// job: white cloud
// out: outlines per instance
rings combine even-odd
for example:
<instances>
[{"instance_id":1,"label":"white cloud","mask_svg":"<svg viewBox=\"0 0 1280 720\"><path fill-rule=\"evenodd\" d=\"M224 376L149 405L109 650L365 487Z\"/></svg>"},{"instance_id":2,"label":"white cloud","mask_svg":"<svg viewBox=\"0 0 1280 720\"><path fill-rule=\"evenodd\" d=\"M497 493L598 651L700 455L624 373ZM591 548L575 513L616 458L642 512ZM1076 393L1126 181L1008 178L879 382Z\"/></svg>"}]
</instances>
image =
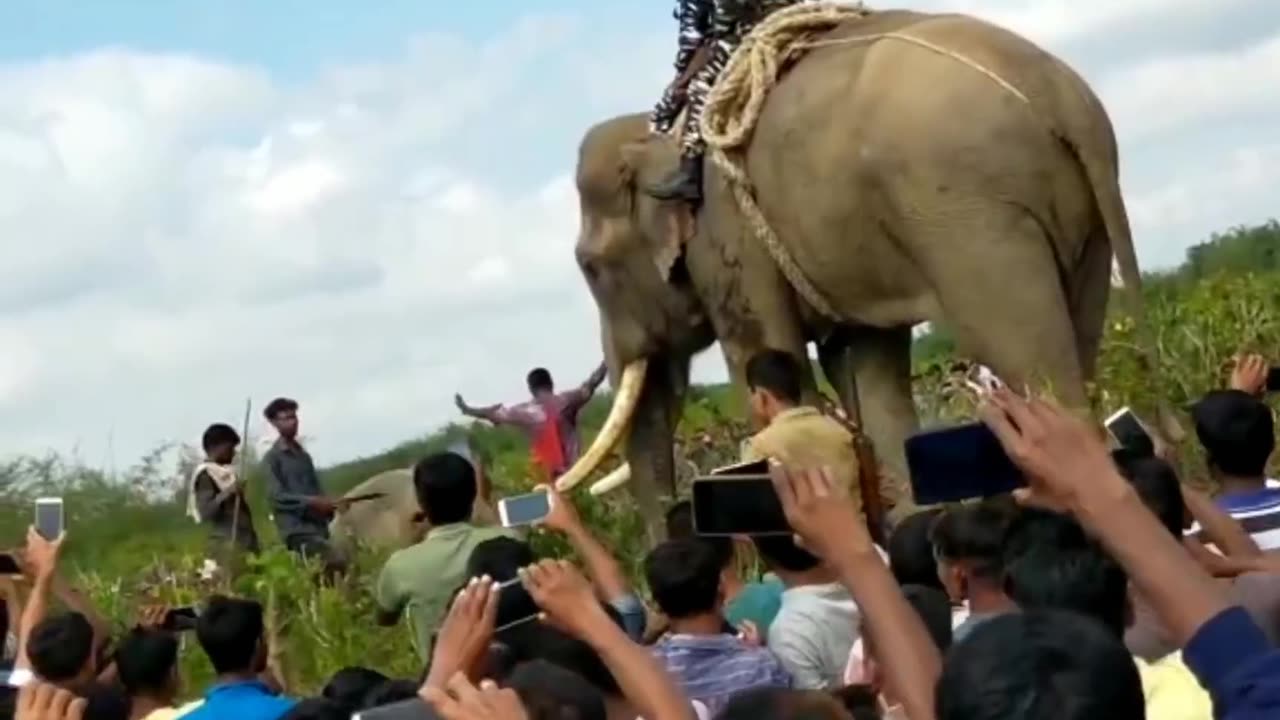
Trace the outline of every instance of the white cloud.
<instances>
[{"instance_id":1,"label":"white cloud","mask_svg":"<svg viewBox=\"0 0 1280 720\"><path fill-rule=\"evenodd\" d=\"M667 78L672 30L666 11L654 10L652 26L613 28L565 17L527 18L480 43L427 34L376 62L338 67L306 81L288 84L263 69L189 56L112 48L0 66L0 405L0 439L10 452L83 446L86 457L99 458L110 435L121 465L164 439L193 440L209 421L238 422L246 394L260 404L280 393L298 397L322 462L374 451L450 419L455 389L482 403L520 397L526 367L545 363L566 383L589 371L599 355L596 312L571 258L579 221L571 171L578 136L590 122L616 112L644 109ZM1280 149L1258 129L1280 122L1275 94L1280 32L1229 49L1156 45L1119 65L1077 48L1079 43L1122 43L1132 25L1211 12L1192 0L1134 0L1124 3L1001 0L982 10L1080 65L1111 108L1120 132L1130 206L1144 260L1174 263L1185 245L1224 225L1263 218L1280 164ZM699 377L724 375L714 353L696 363ZM971 10L969 1L938 0L917 7ZM1243 0L1213 5L1242 13Z\"/></svg>"}]
</instances>

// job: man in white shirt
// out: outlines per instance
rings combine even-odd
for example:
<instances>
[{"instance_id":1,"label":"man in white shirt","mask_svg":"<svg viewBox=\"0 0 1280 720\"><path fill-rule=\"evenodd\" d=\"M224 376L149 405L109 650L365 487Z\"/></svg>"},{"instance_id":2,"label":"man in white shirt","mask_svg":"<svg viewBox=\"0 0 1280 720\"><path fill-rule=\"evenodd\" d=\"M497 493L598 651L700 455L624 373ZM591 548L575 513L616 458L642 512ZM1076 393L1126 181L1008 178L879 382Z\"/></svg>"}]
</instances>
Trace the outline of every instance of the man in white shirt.
<instances>
[{"instance_id":1,"label":"man in white shirt","mask_svg":"<svg viewBox=\"0 0 1280 720\"><path fill-rule=\"evenodd\" d=\"M768 632L767 645L791 676L796 689L825 690L843 686L843 674L852 646L859 633L859 610L847 589L839 583L834 572L813 555L795 545L789 536L752 538L758 551L770 569L785 584L781 607Z\"/></svg>"}]
</instances>

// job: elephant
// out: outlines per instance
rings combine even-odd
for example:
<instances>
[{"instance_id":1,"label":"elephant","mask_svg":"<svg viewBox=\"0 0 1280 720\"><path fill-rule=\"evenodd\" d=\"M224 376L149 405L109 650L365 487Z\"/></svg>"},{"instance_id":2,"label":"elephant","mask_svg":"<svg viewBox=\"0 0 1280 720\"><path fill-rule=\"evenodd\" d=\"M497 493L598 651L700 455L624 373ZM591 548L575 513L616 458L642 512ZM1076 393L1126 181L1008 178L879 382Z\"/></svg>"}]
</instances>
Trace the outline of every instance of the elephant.
<instances>
[{"instance_id":1,"label":"elephant","mask_svg":"<svg viewBox=\"0 0 1280 720\"><path fill-rule=\"evenodd\" d=\"M347 511L335 517L330 526L331 536L339 546L349 549L357 542L372 548L393 550L407 547L421 540L430 527L422 520L420 507L414 490L411 469L394 469L374 475L346 493L344 498L376 493L385 493L385 497L353 504ZM497 524L497 514L486 500L478 497L473 508L473 522L484 525Z\"/></svg>"},{"instance_id":2,"label":"elephant","mask_svg":"<svg viewBox=\"0 0 1280 720\"><path fill-rule=\"evenodd\" d=\"M557 485L566 491L588 476L623 438L633 494L653 533L660 535L661 497L674 491L672 445L693 355L719 342L733 383L745 388L745 364L760 349L781 349L807 361L809 343L816 344L819 363L847 414L863 427L890 477L907 478L903 441L920 426L911 389L910 354L914 326L937 321L953 333L959 353L990 368L1011 387L1049 387L1066 406L1087 410L1086 383L1094 374L1111 289L1113 256L1137 321L1141 322L1141 278L1118 178L1118 147L1108 113L1087 83L1064 62L1006 29L964 15L885 11L834 28L785 71L766 99L742 157L756 202L793 263L829 305L824 311L796 289L745 222L722 170L705 160L704 199L690 225L686 206L654 199L643 190L671 172L678 159L674 140L650 134L642 113L609 119L588 129L580 145L576 172L581 224L574 254L599 311L603 347L617 396L601 433ZM912 37L862 42L853 40L886 33ZM816 400L816 380L809 376L806 394ZM1144 343L1145 358L1154 372L1150 343ZM629 472L620 468L612 481L625 481Z\"/></svg>"}]
</instances>

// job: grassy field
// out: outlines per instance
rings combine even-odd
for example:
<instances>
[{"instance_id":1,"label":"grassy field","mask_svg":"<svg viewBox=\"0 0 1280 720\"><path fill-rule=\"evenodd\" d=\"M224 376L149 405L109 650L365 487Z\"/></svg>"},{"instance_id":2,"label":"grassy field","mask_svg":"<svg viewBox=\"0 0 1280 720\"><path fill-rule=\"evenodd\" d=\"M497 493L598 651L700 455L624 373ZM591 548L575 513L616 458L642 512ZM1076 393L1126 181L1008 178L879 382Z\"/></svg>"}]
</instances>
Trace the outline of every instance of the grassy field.
<instances>
[{"instance_id":1,"label":"grassy field","mask_svg":"<svg viewBox=\"0 0 1280 720\"><path fill-rule=\"evenodd\" d=\"M1243 347L1280 359L1280 225L1271 224L1233 230L1194 248L1178 270L1147 278L1147 316L1160 350L1158 381L1142 369L1136 349L1134 322L1118 312L1109 322L1093 396L1099 413L1129 405L1148 414L1161 396L1180 408L1225 380L1223 362ZM30 502L39 493L65 496L72 535L66 554L68 571L119 628L127 625L141 602L188 604L214 590L199 580L203 539L199 529L183 516L183 499L175 493L172 468L162 466L160 451L117 478L108 479L100 472L57 457L15 458L0 464L0 547L18 543L30 516ZM405 628L375 628L369 586L382 559L371 552L362 555L348 586L317 590L309 573L279 548L267 518L260 479L254 479L251 501L261 534L270 547L233 589L266 601L282 646L290 689L298 694L315 691L333 671L348 665L364 665L402 676L416 676L420 669ZM524 490L530 477L525 442L513 432L478 426L450 426L426 437L409 440L381 453L324 469L322 479L331 492L340 493L378 472L404 467L466 433L486 462L499 493ZM728 461L746 432L739 399L731 387L696 387L686 407L679 434L679 465L684 475ZM972 408L943 391L944 370L953 355L944 328L918 341L916 362L920 411L927 424L965 416ZM584 516L635 575L645 548L642 524L624 494L599 500L579 497ZM187 642L182 656L192 691L204 686L211 673L194 643ZM1184 476L1195 483L1204 479L1193 441L1180 446ZM602 395L584 411L584 432L590 436L606 414L610 398ZM567 549L539 535L534 541L544 553L563 554Z\"/></svg>"}]
</instances>

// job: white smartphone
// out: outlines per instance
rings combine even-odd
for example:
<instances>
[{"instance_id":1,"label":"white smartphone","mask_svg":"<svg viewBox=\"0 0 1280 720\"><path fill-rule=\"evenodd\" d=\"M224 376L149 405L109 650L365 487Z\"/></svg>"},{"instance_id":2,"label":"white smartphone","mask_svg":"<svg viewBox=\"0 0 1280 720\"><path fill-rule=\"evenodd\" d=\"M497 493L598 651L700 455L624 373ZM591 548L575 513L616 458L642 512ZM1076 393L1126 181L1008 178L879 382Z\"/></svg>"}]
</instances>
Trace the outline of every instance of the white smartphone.
<instances>
[{"instance_id":1,"label":"white smartphone","mask_svg":"<svg viewBox=\"0 0 1280 720\"><path fill-rule=\"evenodd\" d=\"M1125 407L1110 416L1105 422L1105 426L1108 432L1118 445L1123 448L1145 452L1153 449L1153 442L1143 423L1130 408Z\"/></svg>"},{"instance_id":2,"label":"white smartphone","mask_svg":"<svg viewBox=\"0 0 1280 720\"><path fill-rule=\"evenodd\" d=\"M0 687L21 688L33 679L33 675L31 671L26 669L19 669L11 671L0 671Z\"/></svg>"},{"instance_id":3,"label":"white smartphone","mask_svg":"<svg viewBox=\"0 0 1280 720\"><path fill-rule=\"evenodd\" d=\"M64 508L63 499L59 497L38 498L35 502L35 512L34 525L37 531L47 540L57 540L64 531Z\"/></svg>"},{"instance_id":4,"label":"white smartphone","mask_svg":"<svg viewBox=\"0 0 1280 720\"><path fill-rule=\"evenodd\" d=\"M552 508L552 496L544 491L531 493L501 499L498 504L498 510L502 526L509 528L535 524L545 519L549 514Z\"/></svg>"}]
</instances>

